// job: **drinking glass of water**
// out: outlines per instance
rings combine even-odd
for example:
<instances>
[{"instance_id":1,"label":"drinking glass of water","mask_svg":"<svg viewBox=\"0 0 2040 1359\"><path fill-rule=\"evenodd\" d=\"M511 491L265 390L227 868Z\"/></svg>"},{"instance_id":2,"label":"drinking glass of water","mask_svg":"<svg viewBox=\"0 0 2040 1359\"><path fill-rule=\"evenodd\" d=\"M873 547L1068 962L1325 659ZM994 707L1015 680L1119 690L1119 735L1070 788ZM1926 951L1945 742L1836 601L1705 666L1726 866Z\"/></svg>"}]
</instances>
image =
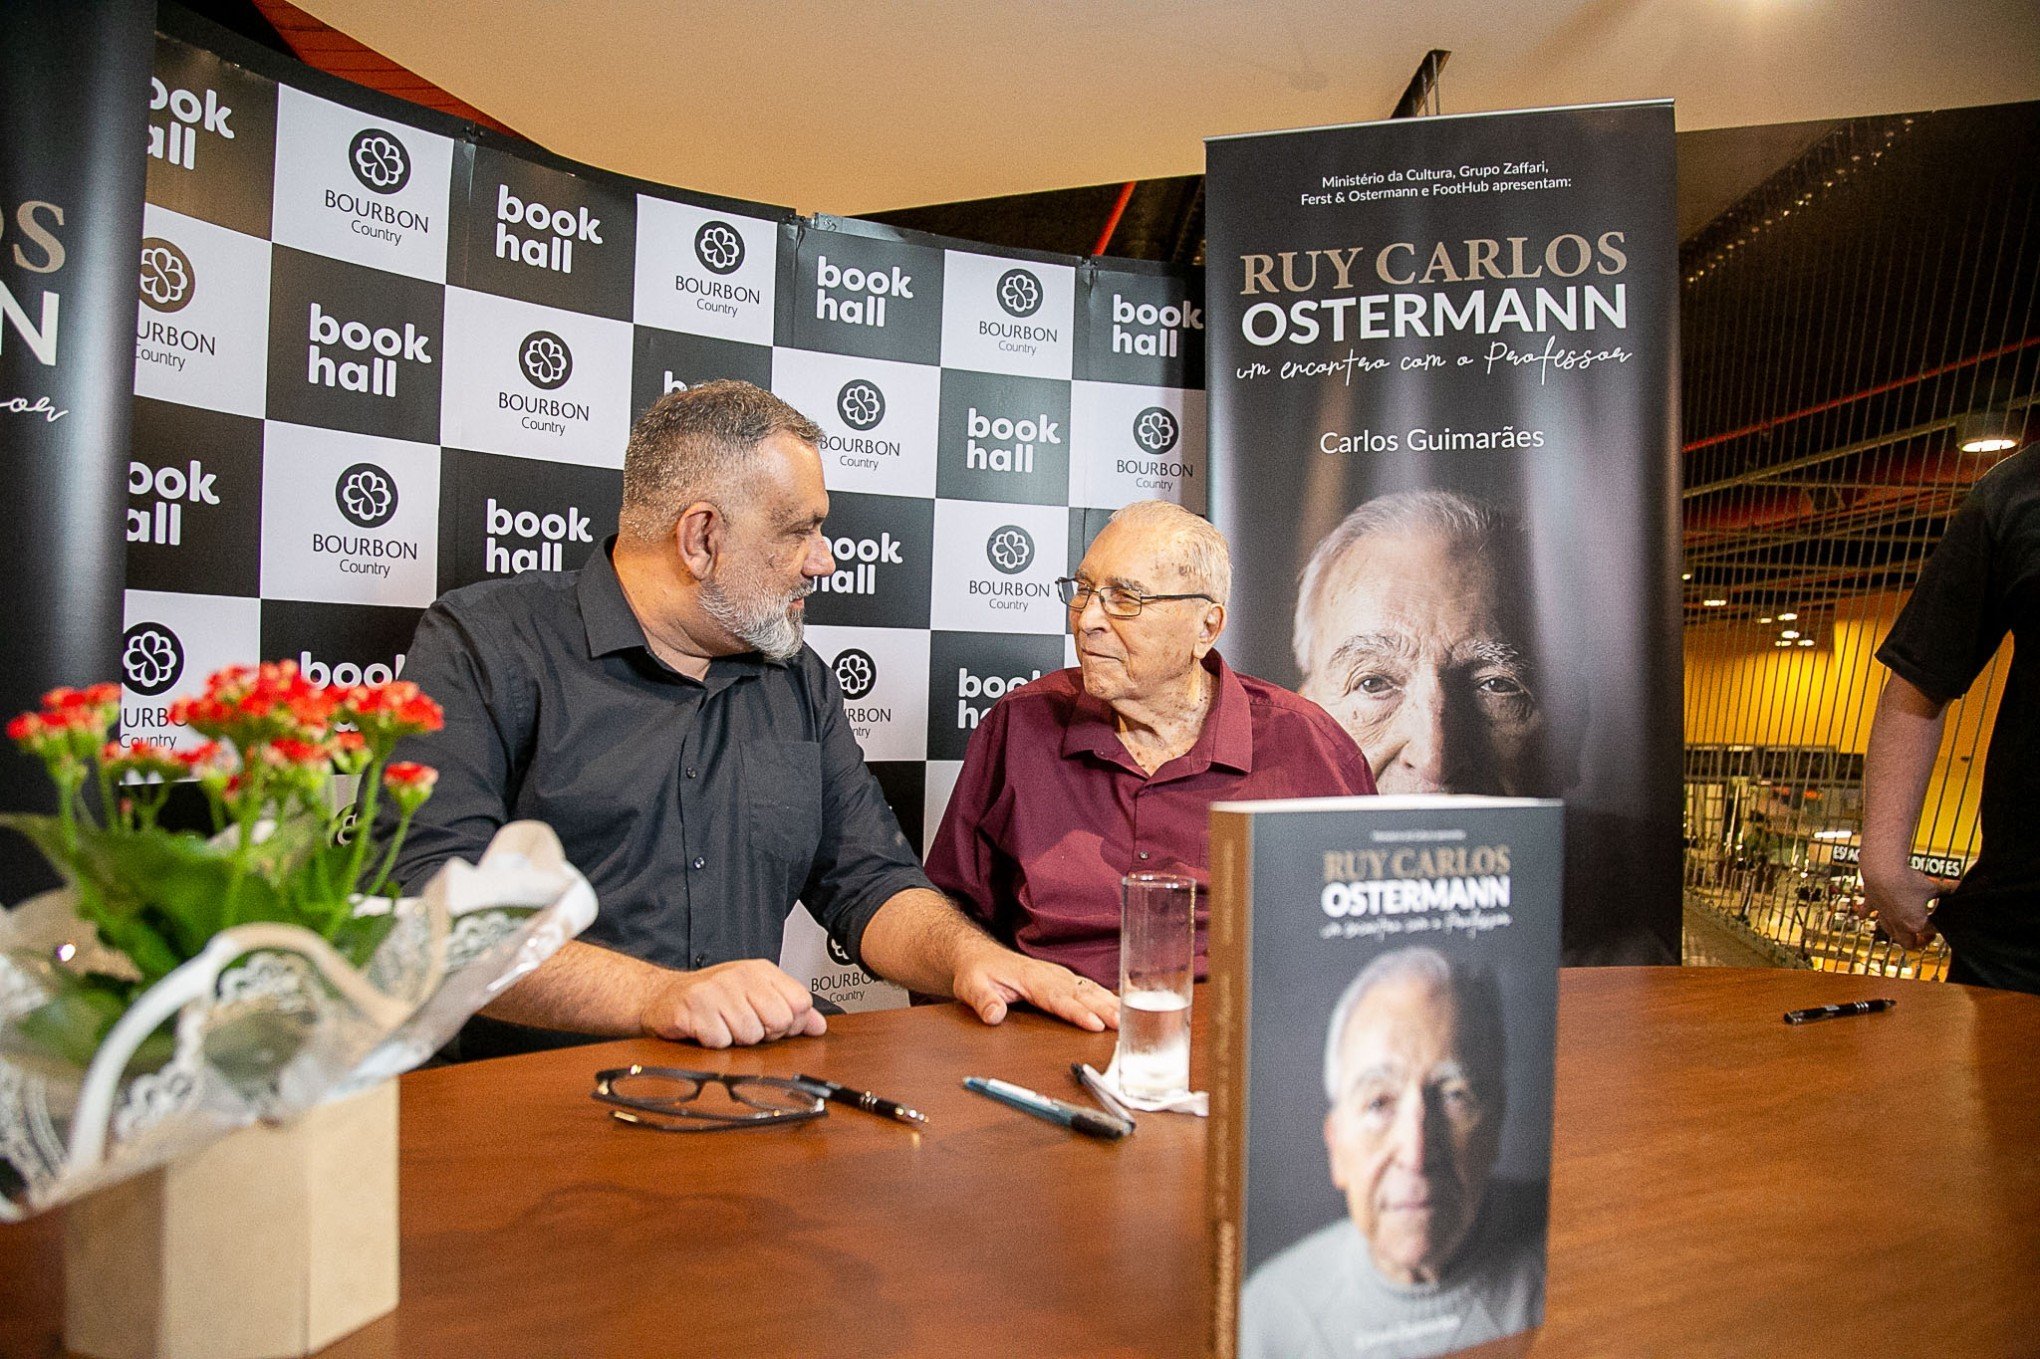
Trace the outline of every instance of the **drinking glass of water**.
<instances>
[{"instance_id":1,"label":"drinking glass of water","mask_svg":"<svg viewBox=\"0 0 2040 1359\"><path fill-rule=\"evenodd\" d=\"M1195 880L1167 873L1136 872L1122 878L1122 919L1120 981L1120 1027L1116 1060L1118 1078L1125 1094L1144 1099L1160 1099L1189 1091L1190 1013L1194 975Z\"/></svg>"}]
</instances>

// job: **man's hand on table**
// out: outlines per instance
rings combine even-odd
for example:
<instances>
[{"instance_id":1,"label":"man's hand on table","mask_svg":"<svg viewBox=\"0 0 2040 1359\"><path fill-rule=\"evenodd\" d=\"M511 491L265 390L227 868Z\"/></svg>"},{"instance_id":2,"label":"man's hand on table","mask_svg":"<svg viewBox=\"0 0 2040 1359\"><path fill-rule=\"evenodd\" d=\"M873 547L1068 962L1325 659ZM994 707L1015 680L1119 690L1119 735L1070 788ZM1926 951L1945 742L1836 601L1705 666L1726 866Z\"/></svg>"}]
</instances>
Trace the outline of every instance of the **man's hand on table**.
<instances>
[{"instance_id":1,"label":"man's hand on table","mask_svg":"<svg viewBox=\"0 0 2040 1359\"><path fill-rule=\"evenodd\" d=\"M972 1007L986 1024L1000 1024L1013 1001L1023 1001L1089 1032L1118 1028L1119 1003L1115 993L1059 965L1021 955L986 940L983 948L972 949L958 966L951 988L954 997Z\"/></svg>"},{"instance_id":2,"label":"man's hand on table","mask_svg":"<svg viewBox=\"0 0 2040 1359\"><path fill-rule=\"evenodd\" d=\"M752 1045L796 1036L818 1036L826 1031L826 1018L816 1009L809 988L768 961L738 960L675 975L655 992L641 1014L644 1033L673 1041L691 1041L708 1048Z\"/></svg>"},{"instance_id":3,"label":"man's hand on table","mask_svg":"<svg viewBox=\"0 0 2040 1359\"><path fill-rule=\"evenodd\" d=\"M1929 918L1928 905L1937 897L1953 887L1952 883L1923 874L1901 858L1896 864L1869 859L1860 864L1865 894L1857 911L1876 918L1899 946L1915 950L1928 945L1937 933Z\"/></svg>"}]
</instances>

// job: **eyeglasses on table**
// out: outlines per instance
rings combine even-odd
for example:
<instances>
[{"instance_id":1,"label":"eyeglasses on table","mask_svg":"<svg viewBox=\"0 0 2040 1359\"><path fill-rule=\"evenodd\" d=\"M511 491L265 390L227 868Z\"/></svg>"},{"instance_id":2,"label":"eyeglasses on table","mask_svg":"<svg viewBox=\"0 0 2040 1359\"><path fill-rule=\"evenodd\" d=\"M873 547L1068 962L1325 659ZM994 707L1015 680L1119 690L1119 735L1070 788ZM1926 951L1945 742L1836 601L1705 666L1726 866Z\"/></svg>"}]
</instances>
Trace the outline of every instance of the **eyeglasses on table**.
<instances>
[{"instance_id":1,"label":"eyeglasses on table","mask_svg":"<svg viewBox=\"0 0 2040 1359\"><path fill-rule=\"evenodd\" d=\"M592 1098L611 1107L612 1116L622 1122L665 1132L710 1132L786 1125L822 1117L826 1111L823 1094L797 1081L771 1076L722 1074L680 1068L634 1065L597 1072Z\"/></svg>"}]
</instances>

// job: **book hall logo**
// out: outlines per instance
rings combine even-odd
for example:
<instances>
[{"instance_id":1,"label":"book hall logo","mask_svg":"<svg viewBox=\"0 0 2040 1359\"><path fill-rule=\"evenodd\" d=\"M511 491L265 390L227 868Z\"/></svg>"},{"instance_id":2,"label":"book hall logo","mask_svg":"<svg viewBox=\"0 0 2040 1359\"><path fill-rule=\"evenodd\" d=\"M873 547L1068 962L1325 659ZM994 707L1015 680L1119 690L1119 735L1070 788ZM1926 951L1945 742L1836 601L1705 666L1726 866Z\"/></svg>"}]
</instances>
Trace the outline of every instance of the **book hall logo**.
<instances>
[{"instance_id":1,"label":"book hall logo","mask_svg":"<svg viewBox=\"0 0 2040 1359\"><path fill-rule=\"evenodd\" d=\"M832 962L841 967L853 967L857 965L843 946L833 935L825 935L825 947L827 955Z\"/></svg>"},{"instance_id":2,"label":"book hall logo","mask_svg":"<svg viewBox=\"0 0 2040 1359\"><path fill-rule=\"evenodd\" d=\"M1044 290L1038 277L1025 268L1013 268L1001 275L996 286L996 295L1001 308L1010 316L1020 319L1030 317L1040 310L1044 300Z\"/></svg>"},{"instance_id":3,"label":"book hall logo","mask_svg":"<svg viewBox=\"0 0 2040 1359\"><path fill-rule=\"evenodd\" d=\"M358 463L343 470L335 484L335 501L343 515L356 526L367 529L380 527L392 518L397 508L399 496L395 479L383 468L373 463Z\"/></svg>"},{"instance_id":4,"label":"book hall logo","mask_svg":"<svg viewBox=\"0 0 2040 1359\"><path fill-rule=\"evenodd\" d=\"M222 103L217 92L210 88L197 92L182 88L171 90L160 78L151 77L150 114L168 114L160 125L152 117L148 131L148 155L187 170L194 169L197 137L200 132L212 133L230 142L236 136L230 120L234 109Z\"/></svg>"},{"instance_id":5,"label":"book hall logo","mask_svg":"<svg viewBox=\"0 0 2040 1359\"><path fill-rule=\"evenodd\" d=\"M534 386L547 391L555 390L565 384L572 375L573 363L571 352L564 340L555 333L541 330L529 333L519 345L518 362L525 377Z\"/></svg>"},{"instance_id":6,"label":"book hall logo","mask_svg":"<svg viewBox=\"0 0 2040 1359\"><path fill-rule=\"evenodd\" d=\"M694 239L694 251L701 264L716 275L728 275L741 267L745 257L745 246L740 234L730 223L712 219L701 226Z\"/></svg>"},{"instance_id":7,"label":"book hall logo","mask_svg":"<svg viewBox=\"0 0 2040 1359\"><path fill-rule=\"evenodd\" d=\"M987 540L986 553L989 563L1004 575L1016 575L1026 570L1033 561L1035 554L1035 544L1030 534L1022 526L1008 524L995 529Z\"/></svg>"},{"instance_id":8,"label":"book hall logo","mask_svg":"<svg viewBox=\"0 0 2040 1359\"><path fill-rule=\"evenodd\" d=\"M161 237L149 237L142 242L139 282L141 296L144 303L156 312L167 314L182 310L193 298L195 287L195 273L189 257L173 242Z\"/></svg>"},{"instance_id":9,"label":"book hall logo","mask_svg":"<svg viewBox=\"0 0 2040 1359\"><path fill-rule=\"evenodd\" d=\"M1165 408L1156 406L1146 408L1139 412L1133 423L1132 432L1136 443L1147 453L1158 456L1166 454L1175 448L1180 438L1180 424L1174 413Z\"/></svg>"},{"instance_id":10,"label":"book hall logo","mask_svg":"<svg viewBox=\"0 0 2040 1359\"><path fill-rule=\"evenodd\" d=\"M886 402L882 391L876 384L866 379L852 379L840 389L836 403L839 415L845 424L852 429L861 432L872 430L885 419Z\"/></svg>"},{"instance_id":11,"label":"book hall logo","mask_svg":"<svg viewBox=\"0 0 2040 1359\"><path fill-rule=\"evenodd\" d=\"M157 622L143 622L128 628L123 635L121 665L125 684L132 692L145 697L154 697L171 689L181 678L185 662L185 654L180 639L167 627Z\"/></svg>"},{"instance_id":12,"label":"book hall logo","mask_svg":"<svg viewBox=\"0 0 2040 1359\"><path fill-rule=\"evenodd\" d=\"M869 654L859 649L851 648L839 653L833 664L833 670L846 701L855 702L867 696L876 685L877 675L875 662Z\"/></svg>"},{"instance_id":13,"label":"book hall logo","mask_svg":"<svg viewBox=\"0 0 2040 1359\"><path fill-rule=\"evenodd\" d=\"M367 128L357 133L348 147L348 161L355 178L367 189L382 195L394 194L404 188L411 174L411 162L407 149L394 135L380 128Z\"/></svg>"}]
</instances>

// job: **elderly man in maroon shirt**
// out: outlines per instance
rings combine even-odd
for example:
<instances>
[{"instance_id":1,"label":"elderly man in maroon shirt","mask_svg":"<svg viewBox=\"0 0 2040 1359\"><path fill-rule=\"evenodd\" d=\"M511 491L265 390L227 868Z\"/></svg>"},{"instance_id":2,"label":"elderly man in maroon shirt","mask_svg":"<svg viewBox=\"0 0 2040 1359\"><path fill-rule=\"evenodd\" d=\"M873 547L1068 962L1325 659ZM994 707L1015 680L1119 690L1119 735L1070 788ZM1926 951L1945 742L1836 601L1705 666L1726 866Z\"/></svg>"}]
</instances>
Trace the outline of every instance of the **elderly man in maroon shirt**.
<instances>
[{"instance_id":1,"label":"elderly man in maroon shirt","mask_svg":"<svg viewBox=\"0 0 2040 1359\"><path fill-rule=\"evenodd\" d=\"M978 727L925 866L933 882L1022 953L1054 961L1108 988L1118 985L1119 879L1132 870L1166 871L1208 881L1208 806L1218 800L1351 795L1375 792L1368 763L1352 739L1322 708L1292 692L1232 670L1214 648L1224 628L1231 573L1226 541L1207 521L1168 502L1146 500L1121 508L1095 540L1074 578L1060 582L1080 663L1015 690L991 709ZM1206 972L1202 894L1195 951L1199 978Z\"/></svg>"}]
</instances>

